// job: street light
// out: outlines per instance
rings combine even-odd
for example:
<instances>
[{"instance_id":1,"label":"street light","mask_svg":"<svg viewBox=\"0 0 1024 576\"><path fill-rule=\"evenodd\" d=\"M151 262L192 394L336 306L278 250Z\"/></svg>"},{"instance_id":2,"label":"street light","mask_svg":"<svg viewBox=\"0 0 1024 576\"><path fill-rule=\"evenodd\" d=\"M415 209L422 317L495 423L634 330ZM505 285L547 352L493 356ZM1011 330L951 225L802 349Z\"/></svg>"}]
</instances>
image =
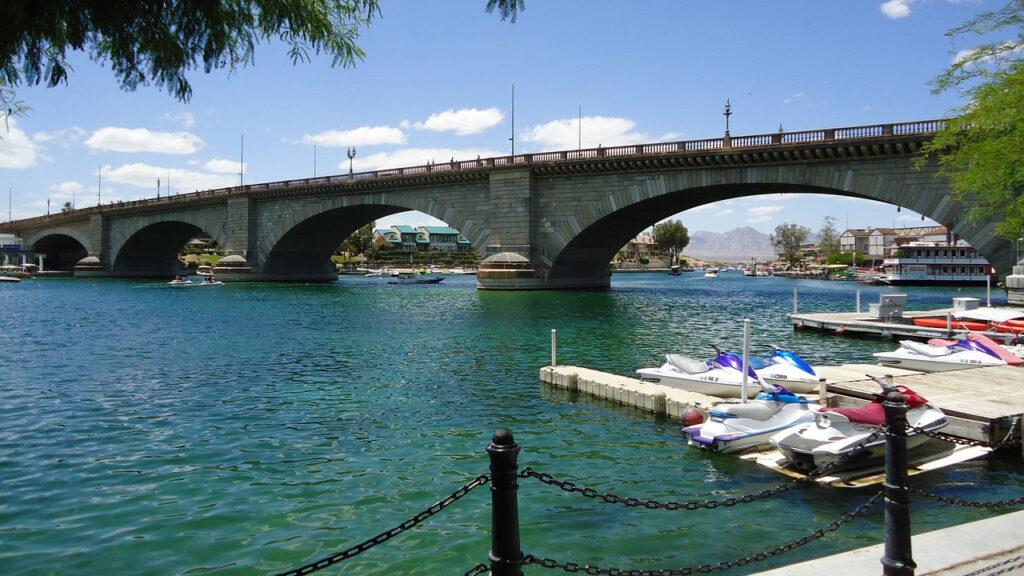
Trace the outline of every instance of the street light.
<instances>
[{"instance_id":1,"label":"street light","mask_svg":"<svg viewBox=\"0 0 1024 576\"><path fill-rule=\"evenodd\" d=\"M347 156L350 162L350 166L349 173L350 181L353 177L353 160L356 156L357 152L355 147L349 147L347 150Z\"/></svg>"},{"instance_id":2,"label":"street light","mask_svg":"<svg viewBox=\"0 0 1024 576\"><path fill-rule=\"evenodd\" d=\"M723 114L726 120L725 133L726 137L730 136L729 123L729 119L732 114L731 109L731 104L728 98L725 104Z\"/></svg>"}]
</instances>

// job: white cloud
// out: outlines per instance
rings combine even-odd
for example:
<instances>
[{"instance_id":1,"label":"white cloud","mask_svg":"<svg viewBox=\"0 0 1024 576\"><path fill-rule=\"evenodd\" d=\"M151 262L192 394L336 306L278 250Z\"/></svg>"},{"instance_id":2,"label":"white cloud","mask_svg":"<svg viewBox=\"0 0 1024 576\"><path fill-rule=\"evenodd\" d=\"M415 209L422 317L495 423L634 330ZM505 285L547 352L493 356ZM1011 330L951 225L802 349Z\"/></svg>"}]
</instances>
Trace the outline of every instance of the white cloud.
<instances>
[{"instance_id":1,"label":"white cloud","mask_svg":"<svg viewBox=\"0 0 1024 576\"><path fill-rule=\"evenodd\" d=\"M306 134L301 141L306 144L317 144L322 146L333 147L385 145L400 145L406 143L406 136L402 130L389 126L364 126L345 131L331 130L311 135Z\"/></svg>"},{"instance_id":2,"label":"white cloud","mask_svg":"<svg viewBox=\"0 0 1024 576\"><path fill-rule=\"evenodd\" d=\"M143 128L134 129L115 127L105 127L95 131L85 143L89 147L95 149L129 153L140 152L145 152L169 154L192 154L199 150L204 144L203 140L190 132L156 132Z\"/></svg>"},{"instance_id":3,"label":"white cloud","mask_svg":"<svg viewBox=\"0 0 1024 576\"><path fill-rule=\"evenodd\" d=\"M422 212L416 211L408 211L380 218L376 222L376 228L387 228L394 225L406 225L415 227L422 226L447 226L448 224L436 218Z\"/></svg>"},{"instance_id":4,"label":"white cloud","mask_svg":"<svg viewBox=\"0 0 1024 576\"><path fill-rule=\"evenodd\" d=\"M246 165L243 163L241 164L237 161L222 159L212 159L203 164L203 167L206 171L221 174L231 174L236 175L240 172L245 172Z\"/></svg>"},{"instance_id":5,"label":"white cloud","mask_svg":"<svg viewBox=\"0 0 1024 576\"><path fill-rule=\"evenodd\" d=\"M161 179L161 188L166 189L168 175L171 179L172 189L183 192L232 186L237 183L236 175L226 174L214 174L174 168L169 168L139 163L132 163L113 168L109 164L102 167L101 172L104 182L109 181L153 190L155 194L157 179Z\"/></svg>"},{"instance_id":6,"label":"white cloud","mask_svg":"<svg viewBox=\"0 0 1024 576\"><path fill-rule=\"evenodd\" d=\"M911 14L911 3L915 0L888 0L879 6L880 11L889 19L899 19L907 17Z\"/></svg>"},{"instance_id":7,"label":"white cloud","mask_svg":"<svg viewBox=\"0 0 1024 576\"><path fill-rule=\"evenodd\" d=\"M762 223L767 222L772 220L772 217L768 215L765 215L746 219L746 222L751 223Z\"/></svg>"},{"instance_id":8,"label":"white cloud","mask_svg":"<svg viewBox=\"0 0 1024 576\"><path fill-rule=\"evenodd\" d=\"M803 98L807 94L804 92L797 92L785 98L784 101L785 104L790 104L799 99Z\"/></svg>"},{"instance_id":9,"label":"white cloud","mask_svg":"<svg viewBox=\"0 0 1024 576\"><path fill-rule=\"evenodd\" d=\"M778 205L765 205L763 206L755 206L748 209L747 211L749 216L765 216L782 211L785 207Z\"/></svg>"},{"instance_id":10,"label":"white cloud","mask_svg":"<svg viewBox=\"0 0 1024 576\"><path fill-rule=\"evenodd\" d=\"M27 169L37 164L38 147L28 136L24 131L17 127L17 120L13 117L0 115L0 169Z\"/></svg>"},{"instance_id":11,"label":"white cloud","mask_svg":"<svg viewBox=\"0 0 1024 576\"><path fill-rule=\"evenodd\" d=\"M1000 46L1002 52L981 57L971 64L981 64L995 60L999 60L1006 57L1010 57L1021 54L1024 50L1024 44L1021 44L1007 41ZM977 52L978 48L970 48L958 51L953 56L953 63L958 64L971 57Z\"/></svg>"},{"instance_id":12,"label":"white cloud","mask_svg":"<svg viewBox=\"0 0 1024 576\"><path fill-rule=\"evenodd\" d=\"M193 127L195 123L195 116L190 112L183 112L179 113L167 113L163 114L162 119L169 122L175 123L179 123L186 129Z\"/></svg>"},{"instance_id":13,"label":"white cloud","mask_svg":"<svg viewBox=\"0 0 1024 576\"><path fill-rule=\"evenodd\" d=\"M479 133L502 122L504 117L501 111L494 107L486 109L468 108L456 110L450 109L443 112L433 114L424 122L418 122L414 125L416 129L440 132L452 131L459 135L469 135Z\"/></svg>"},{"instance_id":14,"label":"white cloud","mask_svg":"<svg viewBox=\"0 0 1024 576\"><path fill-rule=\"evenodd\" d=\"M33 133L32 140L37 143L44 144L55 141L65 148L78 143L87 133L84 129L75 126L70 128L54 130L49 132L44 131Z\"/></svg>"},{"instance_id":15,"label":"white cloud","mask_svg":"<svg viewBox=\"0 0 1024 576\"><path fill-rule=\"evenodd\" d=\"M594 116L575 118L554 120L544 124L534 126L518 137L523 141L537 143L544 149L576 149L582 131L582 148L595 148L600 145L605 147L648 142L652 139L645 133L636 131L635 122L627 118Z\"/></svg>"},{"instance_id":16,"label":"white cloud","mask_svg":"<svg viewBox=\"0 0 1024 576\"><path fill-rule=\"evenodd\" d=\"M439 164L448 162L452 157L456 160L472 160L478 157L483 158L506 155L506 153L487 149L469 148L465 149L445 148L404 148L386 152L380 152L363 157L357 156L353 162L354 169L358 171L415 166L423 165L432 162ZM337 167L347 170L349 161L345 158Z\"/></svg>"},{"instance_id":17,"label":"white cloud","mask_svg":"<svg viewBox=\"0 0 1024 576\"><path fill-rule=\"evenodd\" d=\"M54 192L53 197L57 199L69 199L83 193L84 189L83 185L76 181L64 181L50 187L50 190Z\"/></svg>"}]
</instances>

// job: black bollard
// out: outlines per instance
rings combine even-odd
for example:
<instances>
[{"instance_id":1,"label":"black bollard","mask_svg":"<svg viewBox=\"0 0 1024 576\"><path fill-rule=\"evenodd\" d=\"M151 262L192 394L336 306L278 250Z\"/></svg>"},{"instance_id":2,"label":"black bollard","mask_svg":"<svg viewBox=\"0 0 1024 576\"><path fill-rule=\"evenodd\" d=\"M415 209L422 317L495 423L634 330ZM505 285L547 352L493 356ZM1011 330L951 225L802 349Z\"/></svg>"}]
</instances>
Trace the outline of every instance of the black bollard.
<instances>
[{"instance_id":1,"label":"black bollard","mask_svg":"<svg viewBox=\"0 0 1024 576\"><path fill-rule=\"evenodd\" d=\"M908 487L908 464L906 438L906 417L907 407L900 392L891 391L883 403L885 411L887 428L885 466L886 477L884 485L886 538L882 563L884 576L914 576L916 565L912 558L911 539L910 504Z\"/></svg>"},{"instance_id":2,"label":"black bollard","mask_svg":"<svg viewBox=\"0 0 1024 576\"><path fill-rule=\"evenodd\" d=\"M517 493L518 487L518 469L517 460L520 447L516 443L510 430L502 428L496 431L487 449L490 459L492 506L492 545L489 555L491 576L521 576L523 556L520 545Z\"/></svg>"}]
</instances>

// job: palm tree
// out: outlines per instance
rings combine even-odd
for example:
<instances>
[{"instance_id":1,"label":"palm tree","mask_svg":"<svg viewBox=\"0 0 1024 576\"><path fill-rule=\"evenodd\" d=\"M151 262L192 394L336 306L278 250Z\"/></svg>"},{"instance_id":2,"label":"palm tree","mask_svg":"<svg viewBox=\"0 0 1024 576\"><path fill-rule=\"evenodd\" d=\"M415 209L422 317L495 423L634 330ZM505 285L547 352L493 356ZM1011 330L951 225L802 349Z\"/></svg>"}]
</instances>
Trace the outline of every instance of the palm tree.
<instances>
[{"instance_id":1,"label":"palm tree","mask_svg":"<svg viewBox=\"0 0 1024 576\"><path fill-rule=\"evenodd\" d=\"M68 213L73 212L74 208L71 202L67 200L63 205L61 209L61 213Z\"/></svg>"}]
</instances>

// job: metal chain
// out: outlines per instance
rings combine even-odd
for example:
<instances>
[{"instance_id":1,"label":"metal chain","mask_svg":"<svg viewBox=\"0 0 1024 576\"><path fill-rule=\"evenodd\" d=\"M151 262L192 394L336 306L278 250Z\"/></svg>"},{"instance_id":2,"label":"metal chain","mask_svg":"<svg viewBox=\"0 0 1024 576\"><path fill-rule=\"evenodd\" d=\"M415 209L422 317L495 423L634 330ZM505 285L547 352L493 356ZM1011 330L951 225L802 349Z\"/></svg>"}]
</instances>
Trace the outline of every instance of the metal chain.
<instances>
[{"instance_id":1,"label":"metal chain","mask_svg":"<svg viewBox=\"0 0 1024 576\"><path fill-rule=\"evenodd\" d=\"M523 478L534 478L545 484L551 485L570 493L577 493L589 498L597 499L610 504L620 504L627 507L642 507L647 509L682 510L713 509L721 507L729 507L744 503L749 503L783 493L800 485L814 480L841 466L882 434L882 429L871 434L834 462L814 470L804 476L762 491L737 497L729 497L717 500L693 501L678 502L674 501L662 502L655 500L620 496L613 493L603 493L590 488L580 487L571 481L558 479L551 474L538 472L529 467L523 469L518 475Z\"/></svg>"},{"instance_id":2,"label":"metal chain","mask_svg":"<svg viewBox=\"0 0 1024 576\"><path fill-rule=\"evenodd\" d=\"M344 550L298 568L279 573L275 576L301 576L312 573L353 557L388 540L414 527L465 496L474 489L491 481L490 475L480 475L445 498L399 524L363 542Z\"/></svg>"},{"instance_id":3,"label":"metal chain","mask_svg":"<svg viewBox=\"0 0 1024 576\"><path fill-rule=\"evenodd\" d=\"M489 571L490 567L486 564L481 563L476 565L466 572L465 571L465 576L477 576L484 573Z\"/></svg>"},{"instance_id":4,"label":"metal chain","mask_svg":"<svg viewBox=\"0 0 1024 576\"><path fill-rule=\"evenodd\" d=\"M1005 440L1001 442L993 442L963 438L942 432L930 431L914 426L907 424L907 430L936 439L956 444L979 447L996 448L1019 446L1021 445L1021 439L1009 440Z\"/></svg>"},{"instance_id":5,"label":"metal chain","mask_svg":"<svg viewBox=\"0 0 1024 576\"><path fill-rule=\"evenodd\" d=\"M1007 573L1016 569L1024 567L1024 562L1019 562L1024 559L1024 555L1018 556L984 567L963 575L964 576L996 576ZM988 571L1002 567L1000 570L992 572ZM1005 566L1014 562L1018 562L1017 564L1009 566Z\"/></svg>"},{"instance_id":6,"label":"metal chain","mask_svg":"<svg viewBox=\"0 0 1024 576\"><path fill-rule=\"evenodd\" d=\"M949 504L965 507L969 507L983 509L989 509L1011 507L1024 505L1024 497L999 501L977 501L965 500L954 497L946 496L913 487L909 487L913 493L935 500Z\"/></svg>"},{"instance_id":7,"label":"metal chain","mask_svg":"<svg viewBox=\"0 0 1024 576\"><path fill-rule=\"evenodd\" d=\"M762 561L787 552L823 537L865 513L882 498L883 492L879 491L867 501L826 526L793 541L755 554L713 564L707 564L671 569L625 569L584 565L573 562L563 562L548 558L539 558L528 554L524 556L523 565L534 564L551 569L557 568L570 573L581 572L592 575L643 576L687 576L697 573L708 573L714 571L723 571L736 567Z\"/></svg>"}]
</instances>

